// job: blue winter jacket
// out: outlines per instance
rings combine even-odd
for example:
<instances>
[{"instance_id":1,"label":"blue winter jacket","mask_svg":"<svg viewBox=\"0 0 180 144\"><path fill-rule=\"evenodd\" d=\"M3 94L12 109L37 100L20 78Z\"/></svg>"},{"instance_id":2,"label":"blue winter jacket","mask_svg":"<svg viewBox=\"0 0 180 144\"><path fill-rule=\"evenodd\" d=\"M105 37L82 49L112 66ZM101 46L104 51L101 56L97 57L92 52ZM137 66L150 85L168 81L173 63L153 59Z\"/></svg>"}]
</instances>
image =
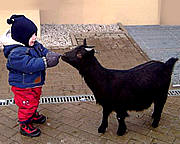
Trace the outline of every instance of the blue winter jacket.
<instances>
[{"instance_id":1,"label":"blue winter jacket","mask_svg":"<svg viewBox=\"0 0 180 144\"><path fill-rule=\"evenodd\" d=\"M45 63L42 57L45 57L48 51L48 49L44 48L41 43L35 42L35 45L32 47L24 47L26 46L16 44L12 45L8 45L4 46L4 54L7 59L7 65L6 63L7 68L9 71L9 84L20 88L29 88L43 85L45 80L45 70L46 68Z\"/></svg>"}]
</instances>

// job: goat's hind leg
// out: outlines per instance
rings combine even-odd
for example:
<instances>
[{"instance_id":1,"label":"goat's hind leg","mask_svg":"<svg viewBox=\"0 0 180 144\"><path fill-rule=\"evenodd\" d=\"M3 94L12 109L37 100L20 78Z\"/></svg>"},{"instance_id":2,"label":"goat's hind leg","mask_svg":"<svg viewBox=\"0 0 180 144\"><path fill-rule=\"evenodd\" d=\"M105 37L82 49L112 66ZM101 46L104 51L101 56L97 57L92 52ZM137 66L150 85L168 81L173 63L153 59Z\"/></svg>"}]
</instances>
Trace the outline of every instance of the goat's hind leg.
<instances>
[{"instance_id":1,"label":"goat's hind leg","mask_svg":"<svg viewBox=\"0 0 180 144\"><path fill-rule=\"evenodd\" d=\"M106 129L108 126L108 118L109 114L113 111L111 109L104 107L103 108L103 115L102 122L99 128L98 129L98 133L105 133Z\"/></svg>"},{"instance_id":2,"label":"goat's hind leg","mask_svg":"<svg viewBox=\"0 0 180 144\"><path fill-rule=\"evenodd\" d=\"M129 114L125 111L120 111L122 112L117 112L117 119L119 123L119 128L118 126L117 135L120 136L121 136L125 134L127 128L125 123L125 119L128 115Z\"/></svg>"},{"instance_id":3,"label":"goat's hind leg","mask_svg":"<svg viewBox=\"0 0 180 144\"><path fill-rule=\"evenodd\" d=\"M158 100L154 102L154 111L152 115L153 120L154 118L152 125L152 127L156 128L157 127L158 127L161 116L161 114L163 110L163 108L166 102L167 97L167 93L165 97L163 98L165 99Z\"/></svg>"}]
</instances>

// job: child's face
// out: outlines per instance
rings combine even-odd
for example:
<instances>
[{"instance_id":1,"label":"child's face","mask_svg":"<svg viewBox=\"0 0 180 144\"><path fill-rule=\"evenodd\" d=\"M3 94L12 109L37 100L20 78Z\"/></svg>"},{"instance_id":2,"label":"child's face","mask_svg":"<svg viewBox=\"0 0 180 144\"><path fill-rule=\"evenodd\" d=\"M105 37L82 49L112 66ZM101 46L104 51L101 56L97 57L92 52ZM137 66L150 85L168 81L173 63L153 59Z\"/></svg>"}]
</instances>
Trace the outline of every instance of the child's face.
<instances>
[{"instance_id":1,"label":"child's face","mask_svg":"<svg viewBox=\"0 0 180 144\"><path fill-rule=\"evenodd\" d=\"M37 38L36 34L34 33L30 39L29 40L29 46L33 46Z\"/></svg>"}]
</instances>

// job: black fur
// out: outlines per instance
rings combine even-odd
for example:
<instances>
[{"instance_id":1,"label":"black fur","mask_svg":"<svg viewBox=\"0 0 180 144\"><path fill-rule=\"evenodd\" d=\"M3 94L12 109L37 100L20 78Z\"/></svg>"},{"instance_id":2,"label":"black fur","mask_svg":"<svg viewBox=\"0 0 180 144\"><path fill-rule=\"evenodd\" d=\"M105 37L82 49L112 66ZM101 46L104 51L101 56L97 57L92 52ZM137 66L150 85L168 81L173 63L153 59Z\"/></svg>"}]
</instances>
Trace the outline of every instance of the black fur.
<instances>
[{"instance_id":1,"label":"black fur","mask_svg":"<svg viewBox=\"0 0 180 144\"><path fill-rule=\"evenodd\" d=\"M171 79L172 71L175 62L179 59L175 58L171 58L165 63L157 61L150 61L146 63L137 66L131 69L127 70L117 70L104 68L98 61L94 55L94 49L88 51L84 48L91 47L86 45L86 41L84 39L84 44L66 53L62 56L62 60L63 60L71 65L76 68L84 79L86 83L92 91L95 97L97 102L103 107L103 115L102 122L98 130L99 133L105 133L106 129L108 126L108 117L111 112L114 111L117 113L117 119L119 123L119 127L117 133L119 135L123 135L126 131L125 117L129 116L127 112L129 110L141 111L150 107L153 102L154 104L154 111L152 116L153 120L152 127L156 128L158 126L163 108L167 98L167 95Z\"/></svg>"}]
</instances>

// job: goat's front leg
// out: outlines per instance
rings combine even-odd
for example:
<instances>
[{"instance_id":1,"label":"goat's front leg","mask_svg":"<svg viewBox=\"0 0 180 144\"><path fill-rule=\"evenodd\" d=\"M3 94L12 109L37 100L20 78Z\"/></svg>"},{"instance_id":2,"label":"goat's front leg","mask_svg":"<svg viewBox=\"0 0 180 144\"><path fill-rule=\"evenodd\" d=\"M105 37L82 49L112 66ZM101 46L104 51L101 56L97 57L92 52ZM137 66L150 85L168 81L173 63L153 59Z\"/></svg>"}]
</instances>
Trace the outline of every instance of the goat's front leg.
<instances>
[{"instance_id":1,"label":"goat's front leg","mask_svg":"<svg viewBox=\"0 0 180 144\"><path fill-rule=\"evenodd\" d=\"M109 114L113 111L105 107L103 107L103 115L102 122L99 128L98 129L98 133L105 133L106 129L108 126L108 118Z\"/></svg>"},{"instance_id":2,"label":"goat's front leg","mask_svg":"<svg viewBox=\"0 0 180 144\"><path fill-rule=\"evenodd\" d=\"M125 111L126 112L118 112L117 115L117 119L119 123L119 126L117 131L117 135L120 136L124 135L125 133L127 128L125 122L125 117L129 116L127 115L129 114Z\"/></svg>"}]
</instances>

